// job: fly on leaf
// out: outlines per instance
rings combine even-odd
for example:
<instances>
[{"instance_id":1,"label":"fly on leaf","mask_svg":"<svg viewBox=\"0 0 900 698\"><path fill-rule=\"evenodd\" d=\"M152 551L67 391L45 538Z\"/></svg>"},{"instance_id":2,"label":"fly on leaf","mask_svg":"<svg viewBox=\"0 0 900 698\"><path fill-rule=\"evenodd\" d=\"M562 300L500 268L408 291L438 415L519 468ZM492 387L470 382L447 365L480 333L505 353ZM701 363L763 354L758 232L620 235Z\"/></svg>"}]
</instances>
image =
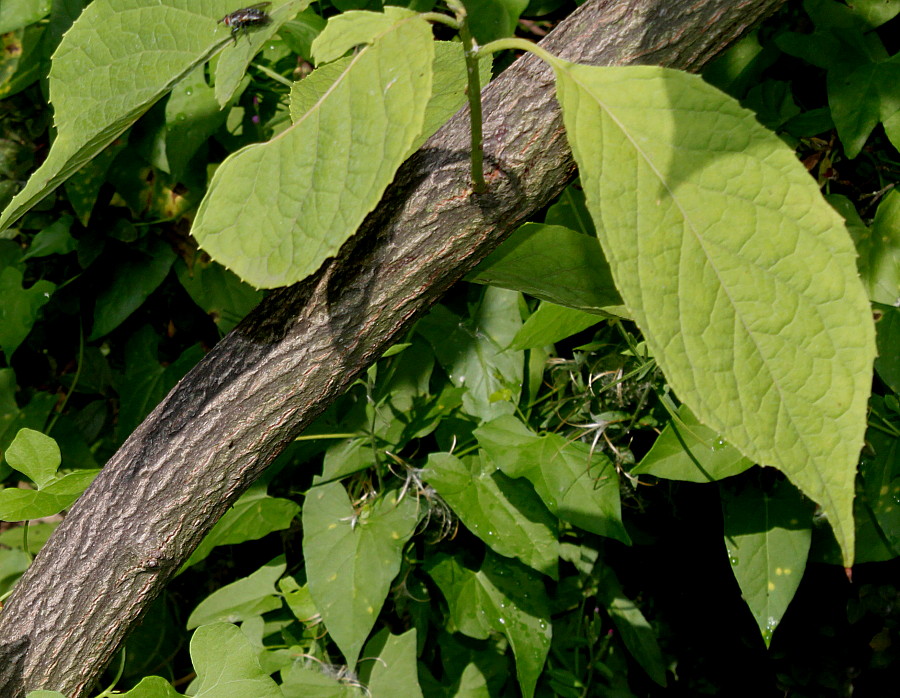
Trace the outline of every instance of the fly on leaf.
<instances>
[{"instance_id":1,"label":"fly on leaf","mask_svg":"<svg viewBox=\"0 0 900 698\"><path fill-rule=\"evenodd\" d=\"M223 23L227 26L231 27L231 35L236 45L237 42L237 34L242 30L246 33L249 27L259 26L263 26L269 23L271 19L264 8L269 6L272 2L262 2L243 8L233 11L222 18L216 23Z\"/></svg>"}]
</instances>

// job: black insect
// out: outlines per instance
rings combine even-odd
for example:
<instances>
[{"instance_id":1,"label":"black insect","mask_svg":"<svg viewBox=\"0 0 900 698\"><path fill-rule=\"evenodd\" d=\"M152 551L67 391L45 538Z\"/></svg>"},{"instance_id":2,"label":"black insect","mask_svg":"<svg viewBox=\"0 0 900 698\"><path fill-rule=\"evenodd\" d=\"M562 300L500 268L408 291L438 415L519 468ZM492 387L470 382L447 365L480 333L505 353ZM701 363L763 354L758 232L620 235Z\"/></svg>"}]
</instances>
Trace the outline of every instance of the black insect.
<instances>
[{"instance_id":1,"label":"black insect","mask_svg":"<svg viewBox=\"0 0 900 698\"><path fill-rule=\"evenodd\" d=\"M216 23L223 23L227 26L231 27L231 35L236 45L237 41L237 34L242 30L246 33L249 27L259 26L263 26L269 23L271 19L264 8L269 6L272 2L261 2L250 6L233 11L222 18Z\"/></svg>"}]
</instances>

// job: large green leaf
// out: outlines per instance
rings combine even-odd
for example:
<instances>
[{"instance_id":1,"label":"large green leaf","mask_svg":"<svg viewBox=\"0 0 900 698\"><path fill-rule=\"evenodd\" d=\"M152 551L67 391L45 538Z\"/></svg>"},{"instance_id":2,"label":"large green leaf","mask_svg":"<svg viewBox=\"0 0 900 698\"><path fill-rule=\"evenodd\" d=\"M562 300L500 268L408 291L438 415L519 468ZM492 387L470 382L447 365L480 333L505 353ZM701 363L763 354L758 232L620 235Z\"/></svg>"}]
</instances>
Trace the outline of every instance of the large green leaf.
<instances>
[{"instance_id":1,"label":"large green leaf","mask_svg":"<svg viewBox=\"0 0 900 698\"><path fill-rule=\"evenodd\" d=\"M527 565L554 578L557 574L558 545L556 521L527 482L508 478L486 459L470 457L462 460L448 453L431 454L421 476L439 493L469 530L500 555L517 558Z\"/></svg>"},{"instance_id":2,"label":"large green leaf","mask_svg":"<svg viewBox=\"0 0 900 698\"><path fill-rule=\"evenodd\" d=\"M177 82L227 41L227 34L216 32L216 21L234 5L228 0L158 0L150 4L143 0L99 0L90 4L64 36L55 53L49 77L50 99L54 107L57 136L45 161L0 216L0 231L8 226L80 168L133 123Z\"/></svg>"},{"instance_id":3,"label":"large green leaf","mask_svg":"<svg viewBox=\"0 0 900 698\"><path fill-rule=\"evenodd\" d=\"M192 687L191 695L197 698L284 698L280 688L260 667L256 651L238 627L227 623L217 623L201 627L193 635L190 645L190 652L197 678Z\"/></svg>"},{"instance_id":4,"label":"large green leaf","mask_svg":"<svg viewBox=\"0 0 900 698\"><path fill-rule=\"evenodd\" d=\"M757 462L777 466L824 508L849 565L853 558L853 482L863 435L874 353L874 331L867 300L856 272L855 250L839 216L822 199L815 184L789 148L757 123L753 114L695 76L656 67L598 68L554 61L559 97L567 130L599 236L621 294L673 388L703 422Z\"/></svg>"},{"instance_id":5,"label":"large green leaf","mask_svg":"<svg viewBox=\"0 0 900 698\"><path fill-rule=\"evenodd\" d=\"M523 696L531 697L550 647L552 632L549 609L546 600L546 592L539 576L524 566L488 552L479 570L475 572L461 566L455 558L439 555L426 564L426 569L447 599L452 617L461 631L478 638L486 638L489 631L501 633L508 639L515 655L517 674Z\"/></svg>"},{"instance_id":6,"label":"large green leaf","mask_svg":"<svg viewBox=\"0 0 900 698\"><path fill-rule=\"evenodd\" d=\"M355 667L359 653L386 599L391 583L399 572L403 547L414 532L418 519L417 503L411 495L397 501L397 493L392 493L357 512L340 482L314 487L306 497L303 509L303 549L310 592L328 631L344 655L351 670Z\"/></svg>"},{"instance_id":7,"label":"large green leaf","mask_svg":"<svg viewBox=\"0 0 900 698\"><path fill-rule=\"evenodd\" d=\"M423 127L424 109L431 93L433 49L429 24L418 16L400 8L391 9L385 29L343 65L342 72L296 123L267 143L250 146L229 157L217 170L191 230L201 245L212 257L255 286L269 288L288 284L308 276L341 247L376 204Z\"/></svg>"},{"instance_id":8,"label":"large green leaf","mask_svg":"<svg viewBox=\"0 0 900 698\"><path fill-rule=\"evenodd\" d=\"M241 83L245 79L246 71L250 63L266 42L270 40L284 23L310 4L310 0L289 0L275 7L266 8L270 20L262 25L255 25L251 31L239 30L241 41L232 41L230 46L220 55L215 67L215 97L219 105L223 107L234 97ZM227 28L224 22L217 25L220 37ZM226 12L237 10L233 2Z\"/></svg>"},{"instance_id":9,"label":"large green leaf","mask_svg":"<svg viewBox=\"0 0 900 698\"><path fill-rule=\"evenodd\" d=\"M798 588L805 568L811 540L812 510L808 501L789 483L781 483L772 494L754 486L745 486L738 494L722 487L722 499L724 519L724 533L730 562L744 599L752 612L768 648L774 631Z\"/></svg>"},{"instance_id":10,"label":"large green leaf","mask_svg":"<svg viewBox=\"0 0 900 698\"><path fill-rule=\"evenodd\" d=\"M630 543L629 537L622 523L618 478L615 468L606 456L591 449L587 444L570 441L558 434L536 435L514 416L504 416L475 429L475 437L496 465L507 475L514 478L524 477L530 481L548 509L562 519L588 531Z\"/></svg>"}]
</instances>

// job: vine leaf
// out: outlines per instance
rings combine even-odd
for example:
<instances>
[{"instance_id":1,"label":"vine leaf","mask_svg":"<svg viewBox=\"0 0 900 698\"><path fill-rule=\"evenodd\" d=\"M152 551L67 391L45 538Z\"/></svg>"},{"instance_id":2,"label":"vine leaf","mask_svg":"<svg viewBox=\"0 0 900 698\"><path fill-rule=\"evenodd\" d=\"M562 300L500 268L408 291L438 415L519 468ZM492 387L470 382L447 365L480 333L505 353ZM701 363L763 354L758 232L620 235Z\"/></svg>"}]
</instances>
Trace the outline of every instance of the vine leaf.
<instances>
[{"instance_id":1,"label":"vine leaf","mask_svg":"<svg viewBox=\"0 0 900 698\"><path fill-rule=\"evenodd\" d=\"M488 551L478 572L462 567L457 559L439 554L426 563L426 569L447 599L451 616L461 632L480 639L487 638L491 631L501 633L508 639L515 656L517 673L523 697L532 696L550 647L552 632L550 613L541 579L535 572L514 561L499 556Z\"/></svg>"},{"instance_id":2,"label":"vine leaf","mask_svg":"<svg viewBox=\"0 0 900 698\"><path fill-rule=\"evenodd\" d=\"M848 565L852 564L854 543L852 507L856 466L863 439L875 348L871 312L856 270L854 249L840 216L824 202L815 184L787 146L755 121L753 114L695 76L657 67L599 68L554 61L559 98L570 143L579 166L587 202L617 286L672 387L700 420L755 461L777 467L824 508Z\"/></svg>"},{"instance_id":3,"label":"vine leaf","mask_svg":"<svg viewBox=\"0 0 900 698\"><path fill-rule=\"evenodd\" d=\"M500 472L488 458L469 457L460 459L449 453L436 453L430 455L422 476L443 498L469 530L500 555L517 558L527 565L554 578L558 578L558 563L557 520L547 509L530 484L520 479L513 479Z\"/></svg>"},{"instance_id":4,"label":"vine leaf","mask_svg":"<svg viewBox=\"0 0 900 698\"><path fill-rule=\"evenodd\" d=\"M338 75L328 75L330 83L293 125L267 143L249 146L227 158L215 173L191 231L203 248L215 259L259 289L288 285L311 274L352 236L366 215L373 210L423 127L425 108L431 94L434 50L429 24L417 15L401 8L392 8L379 35L342 65ZM314 52L319 44L337 51L327 40L334 34L326 29L314 43Z\"/></svg>"},{"instance_id":5,"label":"vine leaf","mask_svg":"<svg viewBox=\"0 0 900 698\"><path fill-rule=\"evenodd\" d=\"M622 523L619 483L615 467L603 453L593 452L588 444L569 441L558 434L536 435L514 416L505 415L477 428L474 433L480 445L500 469L509 477L528 479L548 509L560 518L590 532L614 538L628 544L630 539Z\"/></svg>"},{"instance_id":6,"label":"vine leaf","mask_svg":"<svg viewBox=\"0 0 900 698\"><path fill-rule=\"evenodd\" d=\"M237 626L226 623L215 623L198 628L191 639L190 652L197 678L192 687L195 698L242 698L249 695L258 698L282 698L282 691L272 678L260 667L256 651L247 638Z\"/></svg>"},{"instance_id":7,"label":"vine leaf","mask_svg":"<svg viewBox=\"0 0 900 698\"><path fill-rule=\"evenodd\" d=\"M387 596L392 581L400 570L402 549L413 533L418 520L417 504L411 495L398 500L394 492L357 513L341 483L331 483L311 489L305 501L302 514L303 528L303 551L306 562L309 590L328 631L344 655L352 672L365 641Z\"/></svg>"}]
</instances>

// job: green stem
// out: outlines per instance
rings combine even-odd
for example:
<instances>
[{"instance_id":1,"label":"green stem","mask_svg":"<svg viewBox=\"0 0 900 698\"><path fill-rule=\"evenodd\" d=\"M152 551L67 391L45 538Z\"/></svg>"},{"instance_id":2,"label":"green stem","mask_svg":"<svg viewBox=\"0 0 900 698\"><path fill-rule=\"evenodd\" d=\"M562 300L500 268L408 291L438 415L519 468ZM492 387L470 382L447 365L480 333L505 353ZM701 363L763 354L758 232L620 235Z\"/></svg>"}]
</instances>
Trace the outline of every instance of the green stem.
<instances>
[{"instance_id":1,"label":"green stem","mask_svg":"<svg viewBox=\"0 0 900 698\"><path fill-rule=\"evenodd\" d=\"M555 67L561 64L561 59L554 56L536 44L526 40L514 37L509 37L490 42L479 48L477 52L479 57L488 55L505 50L516 50L530 52L537 56L552 66Z\"/></svg>"},{"instance_id":2,"label":"green stem","mask_svg":"<svg viewBox=\"0 0 900 698\"><path fill-rule=\"evenodd\" d=\"M473 183L473 190L475 194L483 194L487 188L483 171L483 120L481 100L481 83L478 65L480 54L478 45L471 33L465 8L459 0L448 0L448 6L455 13L464 50L464 59L466 64L467 78L467 94L470 110L471 164L471 175Z\"/></svg>"},{"instance_id":3,"label":"green stem","mask_svg":"<svg viewBox=\"0 0 900 698\"><path fill-rule=\"evenodd\" d=\"M293 82L278 73L259 63L251 63L252 66L272 79L284 85L289 88L293 88Z\"/></svg>"},{"instance_id":4,"label":"green stem","mask_svg":"<svg viewBox=\"0 0 900 698\"><path fill-rule=\"evenodd\" d=\"M459 22L453 18L443 14L434 12L427 12L420 15L422 19L426 21L443 24L455 30L459 31Z\"/></svg>"}]
</instances>

